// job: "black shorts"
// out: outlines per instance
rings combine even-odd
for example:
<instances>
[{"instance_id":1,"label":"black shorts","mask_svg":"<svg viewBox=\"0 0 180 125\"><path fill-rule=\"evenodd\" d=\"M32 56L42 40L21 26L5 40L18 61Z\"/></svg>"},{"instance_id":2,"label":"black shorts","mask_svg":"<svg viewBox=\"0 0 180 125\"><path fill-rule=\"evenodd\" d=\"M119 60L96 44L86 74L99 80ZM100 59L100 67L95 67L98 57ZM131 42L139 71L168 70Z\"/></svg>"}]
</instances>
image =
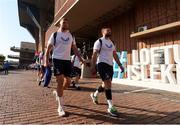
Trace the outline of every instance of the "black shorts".
<instances>
[{"instance_id":1,"label":"black shorts","mask_svg":"<svg viewBox=\"0 0 180 125\"><path fill-rule=\"evenodd\" d=\"M81 69L77 67L73 67L73 71L75 76L81 76Z\"/></svg>"},{"instance_id":2,"label":"black shorts","mask_svg":"<svg viewBox=\"0 0 180 125\"><path fill-rule=\"evenodd\" d=\"M98 63L98 68L97 66L98 70L98 74L99 73L102 80L103 81L108 80L112 80L113 74L113 66L109 65L105 63L101 62L102 63Z\"/></svg>"},{"instance_id":3,"label":"black shorts","mask_svg":"<svg viewBox=\"0 0 180 125\"><path fill-rule=\"evenodd\" d=\"M54 72L54 76L63 75L66 77L71 77L72 67L71 61L69 60L65 60L53 59Z\"/></svg>"},{"instance_id":4,"label":"black shorts","mask_svg":"<svg viewBox=\"0 0 180 125\"><path fill-rule=\"evenodd\" d=\"M41 66L39 65L37 65L37 69L40 73L41 69Z\"/></svg>"}]
</instances>

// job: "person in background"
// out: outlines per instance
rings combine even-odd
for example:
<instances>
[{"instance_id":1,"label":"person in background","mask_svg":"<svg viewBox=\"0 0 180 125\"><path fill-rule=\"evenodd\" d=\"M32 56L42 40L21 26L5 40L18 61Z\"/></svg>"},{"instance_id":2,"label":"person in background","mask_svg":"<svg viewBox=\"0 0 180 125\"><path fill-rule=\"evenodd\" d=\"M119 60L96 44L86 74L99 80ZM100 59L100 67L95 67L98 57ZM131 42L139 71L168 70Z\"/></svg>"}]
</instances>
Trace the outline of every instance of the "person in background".
<instances>
[{"instance_id":1,"label":"person in background","mask_svg":"<svg viewBox=\"0 0 180 125\"><path fill-rule=\"evenodd\" d=\"M39 85L40 86L42 82L44 82L45 66L44 65L44 52L41 52L39 56L40 72L40 76Z\"/></svg>"},{"instance_id":2,"label":"person in background","mask_svg":"<svg viewBox=\"0 0 180 125\"><path fill-rule=\"evenodd\" d=\"M37 55L36 58L36 63L37 75L37 82L41 81L40 80L41 71L40 67L41 69L39 59L39 55Z\"/></svg>"},{"instance_id":3,"label":"person in background","mask_svg":"<svg viewBox=\"0 0 180 125\"><path fill-rule=\"evenodd\" d=\"M9 62L7 61L5 61L3 65L3 70L4 68L5 75L8 75L9 71Z\"/></svg>"},{"instance_id":4,"label":"person in background","mask_svg":"<svg viewBox=\"0 0 180 125\"><path fill-rule=\"evenodd\" d=\"M81 66L82 64L79 59L76 55L73 55L71 59L73 71L72 72L72 77L75 77L75 80L72 81L72 85L74 85L71 87L78 89L78 90L82 89L78 86L80 77L81 77ZM81 55L81 51L78 47L78 51Z\"/></svg>"}]
</instances>

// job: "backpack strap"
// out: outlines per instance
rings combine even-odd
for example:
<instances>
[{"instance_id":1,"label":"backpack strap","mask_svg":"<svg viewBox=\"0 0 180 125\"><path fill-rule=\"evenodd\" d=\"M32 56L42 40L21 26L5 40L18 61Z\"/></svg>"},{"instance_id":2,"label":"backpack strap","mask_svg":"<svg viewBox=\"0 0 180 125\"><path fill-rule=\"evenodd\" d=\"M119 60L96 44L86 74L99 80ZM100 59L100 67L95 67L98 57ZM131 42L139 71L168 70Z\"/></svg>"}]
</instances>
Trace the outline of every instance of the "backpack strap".
<instances>
[{"instance_id":1,"label":"backpack strap","mask_svg":"<svg viewBox=\"0 0 180 125\"><path fill-rule=\"evenodd\" d=\"M102 41L103 40L99 39L100 45L99 54L100 54L102 46Z\"/></svg>"},{"instance_id":2,"label":"backpack strap","mask_svg":"<svg viewBox=\"0 0 180 125\"><path fill-rule=\"evenodd\" d=\"M54 43L54 47L56 45L56 41L57 33L56 31L53 35Z\"/></svg>"},{"instance_id":3,"label":"backpack strap","mask_svg":"<svg viewBox=\"0 0 180 125\"><path fill-rule=\"evenodd\" d=\"M102 41L103 40L99 39L100 45L99 54L100 54L102 46ZM111 40L114 46L115 46L115 45L114 41Z\"/></svg>"}]
</instances>

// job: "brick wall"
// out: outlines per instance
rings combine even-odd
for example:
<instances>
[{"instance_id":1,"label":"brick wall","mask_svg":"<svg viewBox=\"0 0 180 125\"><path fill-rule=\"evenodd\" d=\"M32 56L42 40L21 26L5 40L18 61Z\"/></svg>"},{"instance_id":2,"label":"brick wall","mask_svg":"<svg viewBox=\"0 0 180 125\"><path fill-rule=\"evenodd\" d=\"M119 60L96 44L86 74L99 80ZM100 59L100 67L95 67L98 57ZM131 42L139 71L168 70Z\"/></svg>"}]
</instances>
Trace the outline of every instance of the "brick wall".
<instances>
[{"instance_id":1,"label":"brick wall","mask_svg":"<svg viewBox=\"0 0 180 125\"><path fill-rule=\"evenodd\" d=\"M60 9L64 4L67 0L55 0L55 14L57 14Z\"/></svg>"},{"instance_id":2,"label":"brick wall","mask_svg":"<svg viewBox=\"0 0 180 125\"><path fill-rule=\"evenodd\" d=\"M45 47L46 49L47 43L52 33L56 32L58 30L58 26L57 28L56 26L52 24L46 32L45 35Z\"/></svg>"}]
</instances>

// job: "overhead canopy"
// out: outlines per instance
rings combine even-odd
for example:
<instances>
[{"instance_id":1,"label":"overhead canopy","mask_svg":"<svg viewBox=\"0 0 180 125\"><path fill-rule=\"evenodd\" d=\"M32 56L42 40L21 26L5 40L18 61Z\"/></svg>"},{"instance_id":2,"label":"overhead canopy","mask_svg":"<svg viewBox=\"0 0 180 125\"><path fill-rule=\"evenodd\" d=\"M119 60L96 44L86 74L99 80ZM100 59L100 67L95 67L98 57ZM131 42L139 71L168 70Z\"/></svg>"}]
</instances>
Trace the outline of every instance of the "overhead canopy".
<instances>
[{"instance_id":1,"label":"overhead canopy","mask_svg":"<svg viewBox=\"0 0 180 125\"><path fill-rule=\"evenodd\" d=\"M19 19L20 25L28 30L33 37L33 38L37 40L39 36L40 35L37 35L39 31L37 24L40 24L42 28L46 30L51 23L52 23L54 14L54 0L18 0L18 5ZM43 21L45 21L45 25L41 25L40 21L40 17L41 15L40 11L43 11L45 13L46 19ZM37 22L36 23L33 19L34 17L36 21L37 19Z\"/></svg>"},{"instance_id":2,"label":"overhead canopy","mask_svg":"<svg viewBox=\"0 0 180 125\"><path fill-rule=\"evenodd\" d=\"M72 32L78 32L82 31L81 34L81 36L83 32L89 35L93 35L94 34L92 29L94 28L97 29L97 25L113 18L121 14L129 8L135 0L73 0L77 4L70 3L73 5L65 5L67 4L71 4L67 2L64 6L64 8L67 6L70 6L71 8L72 9L63 9L63 8L60 10L65 11L63 13L60 11L59 10L59 14L57 13L55 17L54 25L57 25L59 20L63 17L65 17L69 19L70 24Z\"/></svg>"}]
</instances>

